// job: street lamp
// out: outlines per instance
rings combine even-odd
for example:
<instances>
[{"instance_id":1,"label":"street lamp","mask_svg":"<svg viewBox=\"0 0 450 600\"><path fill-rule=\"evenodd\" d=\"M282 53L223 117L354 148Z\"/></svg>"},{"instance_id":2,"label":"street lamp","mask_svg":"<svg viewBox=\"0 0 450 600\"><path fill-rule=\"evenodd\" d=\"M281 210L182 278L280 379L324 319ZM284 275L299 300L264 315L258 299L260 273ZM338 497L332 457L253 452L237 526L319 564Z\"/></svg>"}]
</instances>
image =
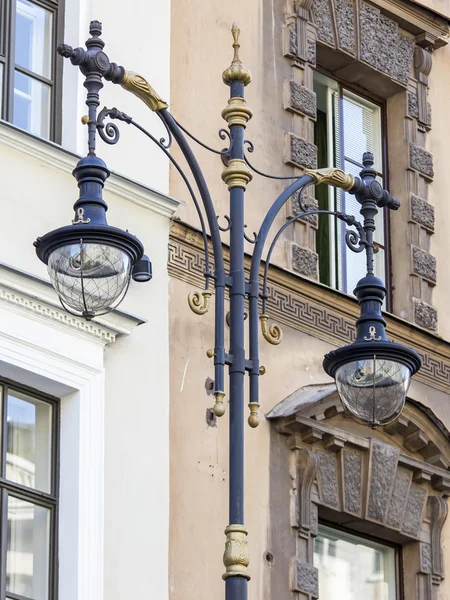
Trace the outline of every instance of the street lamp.
<instances>
[{"instance_id":1,"label":"street lamp","mask_svg":"<svg viewBox=\"0 0 450 600\"><path fill-rule=\"evenodd\" d=\"M140 242L128 232L107 225L105 215L107 207L102 198L102 188L109 173L104 162L94 155L96 132L106 143L115 144L121 136L117 125L107 118L133 125L145 134L166 154L185 182L199 215L205 247L205 290L189 294L189 305L196 314L202 315L208 311L211 296L210 283L214 285L215 319L215 345L207 354L214 359L214 414L224 415L224 370L228 366L230 397L229 516L224 557L227 600L245 600L247 596L248 567L247 532L244 523L244 374L249 373L249 426L256 427L259 422L259 377L264 371L259 362L259 323L264 338L271 344L281 343L282 331L278 325L269 325L266 311L268 270L273 249L283 231L296 220L318 213L332 215L354 229L348 229L345 237L348 247L355 252L366 252L367 275L358 282L355 292L361 310L355 342L328 354L323 363L325 371L334 378L344 407L357 419L374 427L392 421L402 409L411 377L421 366L420 358L415 351L387 340L381 308L386 292L384 285L373 273L375 217L380 206L396 210L400 204L377 182L371 153L364 154L360 177L353 177L339 169L305 170L302 176L278 178L294 180L274 202L263 220L253 240L245 234L244 193L254 173L273 178L253 168L246 155L245 148L253 149L252 143L244 139L244 130L252 115L244 97L244 87L251 82L251 75L239 58L239 28L232 25L234 55L231 66L223 72L223 80L230 88L230 100L222 113L229 130L219 130L220 138L229 140L229 147L221 151L210 148L198 140L174 119L165 103L144 78L111 62L104 52L100 22L92 21L85 50L64 45L58 46L58 52L80 68L85 77L89 115L82 120L88 127L89 154L79 162L74 172L80 188L80 199L74 204L75 217L71 225L50 232L35 242L38 257L47 265L52 282L65 308L88 319L113 309L125 296L131 276L138 282L151 279L151 266ZM262 283L260 277L264 248L274 220L291 196L298 191L301 198L305 188L321 183L335 186L355 196L361 206L362 225L352 216L336 211L302 209L276 232L266 255ZM138 97L159 116L168 131L168 141L158 140L126 114L114 108L97 112L103 79L118 84ZM221 157L226 165L221 177L230 191L230 211L227 228L220 227L205 179L188 141L188 137ZM178 163L168 151L175 139L188 164L203 204L206 222L194 189ZM227 321L230 327L230 349L225 350L225 288L229 289L230 307ZM229 232L230 266L227 273L223 256L221 232ZM254 245L248 278L244 269L244 241ZM249 348L246 353L244 333L245 301L248 300ZM209 264L207 222L213 250L214 270Z\"/></svg>"}]
</instances>

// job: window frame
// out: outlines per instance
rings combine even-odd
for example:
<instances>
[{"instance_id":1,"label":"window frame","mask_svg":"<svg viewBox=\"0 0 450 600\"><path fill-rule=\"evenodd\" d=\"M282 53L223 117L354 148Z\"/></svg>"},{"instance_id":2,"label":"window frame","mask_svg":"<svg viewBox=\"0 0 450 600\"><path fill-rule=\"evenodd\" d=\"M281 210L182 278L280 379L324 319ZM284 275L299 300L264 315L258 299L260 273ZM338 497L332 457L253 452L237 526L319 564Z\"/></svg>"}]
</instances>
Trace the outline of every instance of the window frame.
<instances>
[{"instance_id":1,"label":"window frame","mask_svg":"<svg viewBox=\"0 0 450 600\"><path fill-rule=\"evenodd\" d=\"M12 495L14 497L49 509L49 545L48 600L58 600L58 567L59 492L60 476L60 399L9 379L0 377L0 385L3 389L0 416L1 435L0 450L1 469L0 476L0 598L7 600L34 600L27 597L6 591L6 562L7 547L8 496ZM51 479L50 494L6 479L6 465L7 443L7 400L8 390L16 391L33 397L52 406L51 443L50 459L51 463Z\"/></svg>"},{"instance_id":2,"label":"window frame","mask_svg":"<svg viewBox=\"0 0 450 600\"><path fill-rule=\"evenodd\" d=\"M0 61L3 65L3 84L1 96L2 100L0 115L1 119L13 125L14 91L14 79L16 71L50 87L50 103L49 136L48 140L60 144L62 137L62 87L63 61L56 51L57 46L63 40L64 24L64 11L65 5L64 0L27 0L34 5L52 12L53 21L52 32L52 50L51 79L47 78L16 64L15 59L15 29L16 17L15 4L18 0L0 0L0 15L3 25L0 29Z\"/></svg>"},{"instance_id":3,"label":"window frame","mask_svg":"<svg viewBox=\"0 0 450 600\"><path fill-rule=\"evenodd\" d=\"M343 126L343 112L342 108L343 102L343 94L344 90L357 95L366 100L376 105L380 108L380 123L383 182L384 189L389 189L388 148L387 109L387 104L386 100L361 87L354 83L351 83L322 67L317 64L314 71L336 82L338 86L339 93L340 129L341 144L342 146ZM385 236L384 250L385 256L385 284L387 291L385 302L386 312L391 312L392 304L392 276L391 267L392 263L391 256L390 238L391 234L389 211L383 208L383 221ZM344 156L342 153L340 168L343 168ZM340 195L344 195L343 190Z\"/></svg>"},{"instance_id":4,"label":"window frame","mask_svg":"<svg viewBox=\"0 0 450 600\"><path fill-rule=\"evenodd\" d=\"M395 553L396 596L396 600L405 600L404 592L403 571L403 558L402 545L389 541L385 539L349 528L337 523L319 517L318 524L340 532L372 542L380 544L394 549Z\"/></svg>"}]
</instances>

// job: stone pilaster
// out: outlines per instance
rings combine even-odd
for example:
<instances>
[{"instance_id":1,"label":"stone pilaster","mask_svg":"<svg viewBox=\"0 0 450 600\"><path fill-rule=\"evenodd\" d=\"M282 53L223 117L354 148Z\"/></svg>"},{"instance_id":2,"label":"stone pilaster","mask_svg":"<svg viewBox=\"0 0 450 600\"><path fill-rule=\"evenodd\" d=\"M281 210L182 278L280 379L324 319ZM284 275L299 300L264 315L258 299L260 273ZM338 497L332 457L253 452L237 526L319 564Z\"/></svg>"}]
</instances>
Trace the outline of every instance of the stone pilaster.
<instances>
[{"instance_id":1,"label":"stone pilaster","mask_svg":"<svg viewBox=\"0 0 450 600\"><path fill-rule=\"evenodd\" d=\"M314 143L314 123L316 119L316 96L313 89L313 70L316 60L315 28L311 23L311 10L314 4L313 0L293 0L290 7L291 11L285 17L285 30L284 53L290 61L290 74L284 83L284 107L291 115L290 128L285 134L285 162L298 170L299 175L303 168L317 168L317 149ZM315 237L317 226L317 217L307 217L296 222L292 227L292 241L287 245L288 263L291 269L306 277L318 279L318 256L316 252ZM297 194L288 204L286 216L289 218L300 213L301 206L311 208L318 206L311 190L312 197L302 199L301 205Z\"/></svg>"}]
</instances>

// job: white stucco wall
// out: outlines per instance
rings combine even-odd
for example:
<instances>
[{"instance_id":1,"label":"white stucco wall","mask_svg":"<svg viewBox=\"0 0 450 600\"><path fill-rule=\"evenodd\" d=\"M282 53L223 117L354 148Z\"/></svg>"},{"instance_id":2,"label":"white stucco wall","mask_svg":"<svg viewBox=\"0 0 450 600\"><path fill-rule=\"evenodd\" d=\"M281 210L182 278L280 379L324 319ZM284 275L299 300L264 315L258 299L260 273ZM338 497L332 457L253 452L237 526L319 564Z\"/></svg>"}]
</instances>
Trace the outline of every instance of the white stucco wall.
<instances>
[{"instance_id":1,"label":"white stucco wall","mask_svg":"<svg viewBox=\"0 0 450 600\"><path fill-rule=\"evenodd\" d=\"M115 342L106 344L88 332L74 333L74 327L50 316L51 308L23 311L0 297L0 376L10 376L42 390L58 394L62 398L60 552L60 598L67 600L119 600L147 595L162 600L168 597L169 471L169 385L167 248L170 219L178 204L165 196L169 186L167 158L146 138L123 123L121 143L110 147L99 140L98 153L111 169L122 175L110 177L103 195L109 206L108 223L130 230L141 239L153 265L153 280L146 284L132 284L121 309L147 321L138 327L118 331ZM32 243L36 237L73 220L72 206L79 192L71 174L78 157L0 123L0 160L2 176L0 195L3 229L0 239L0 262L48 280L46 267L37 259ZM112 61L143 74L166 100L169 96L170 61L170 2L130 0L126 5L112 5L104 0L66 1L64 40L72 46L85 45L90 19L103 21L106 49ZM86 129L79 120L86 113L84 89L79 71L65 60L63 103L63 148L77 154L85 154ZM160 137L164 135L160 121L140 101L109 82L101 98L102 105L117 106ZM19 311L14 321L8 318L10 311Z\"/></svg>"},{"instance_id":2,"label":"white stucco wall","mask_svg":"<svg viewBox=\"0 0 450 600\"><path fill-rule=\"evenodd\" d=\"M166 102L170 101L170 0L148 0L144 2L137 0L119 3L108 0L65 0L65 29L64 42L74 47L84 46L84 42L89 36L89 21L98 19L103 25L104 50L112 61L144 76ZM121 123L122 142L113 147L99 142L98 155L102 157L110 168L128 177L164 192L169 190L169 164L163 153L133 127ZM66 59L64 63L63 108L63 147L80 154L86 153L86 129L79 119L88 112L85 103L85 90L81 73ZM138 123L151 130L157 139L165 135L165 131L158 117L150 112L142 102L116 85L107 82L101 93L101 106L116 107L133 117Z\"/></svg>"}]
</instances>

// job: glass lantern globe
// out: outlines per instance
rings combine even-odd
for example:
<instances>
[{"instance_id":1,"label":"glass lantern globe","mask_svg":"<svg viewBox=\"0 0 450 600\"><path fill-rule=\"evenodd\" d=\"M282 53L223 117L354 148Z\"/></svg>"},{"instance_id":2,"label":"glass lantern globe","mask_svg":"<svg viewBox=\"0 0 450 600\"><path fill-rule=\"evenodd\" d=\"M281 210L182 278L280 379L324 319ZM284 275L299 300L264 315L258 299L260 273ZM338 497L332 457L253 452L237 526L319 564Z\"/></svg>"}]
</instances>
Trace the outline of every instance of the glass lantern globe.
<instances>
[{"instance_id":1,"label":"glass lantern globe","mask_svg":"<svg viewBox=\"0 0 450 600\"><path fill-rule=\"evenodd\" d=\"M85 243L81 242L64 245L57 248L50 253L48 259L48 272L55 290L64 306L70 311L87 319L106 313L119 304L128 289L133 264L130 255L122 249L108 244L96 243Z\"/></svg>"},{"instance_id":2,"label":"glass lantern globe","mask_svg":"<svg viewBox=\"0 0 450 600\"><path fill-rule=\"evenodd\" d=\"M375 355L361 360L356 360L343 364L336 369L335 375L336 387L344 407L359 421L369 425L373 428L388 423L396 418L402 411L411 379L411 371L408 366L397 361L384 358L377 358Z\"/></svg>"}]
</instances>

